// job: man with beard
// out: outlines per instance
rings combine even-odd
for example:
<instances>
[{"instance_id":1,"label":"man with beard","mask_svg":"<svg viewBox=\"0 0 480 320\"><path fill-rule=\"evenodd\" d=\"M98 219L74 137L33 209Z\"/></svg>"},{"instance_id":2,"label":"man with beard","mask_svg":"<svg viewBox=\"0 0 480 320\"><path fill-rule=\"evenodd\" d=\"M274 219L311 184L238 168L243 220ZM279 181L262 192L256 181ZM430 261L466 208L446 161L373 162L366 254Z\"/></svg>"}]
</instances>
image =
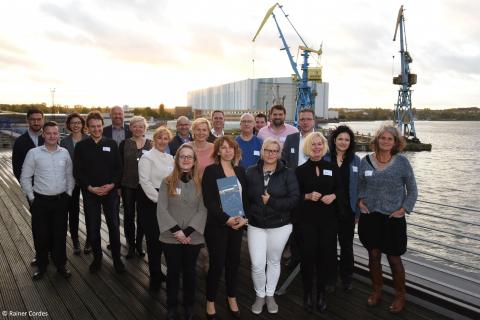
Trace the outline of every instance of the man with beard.
<instances>
[{"instance_id":1,"label":"man with beard","mask_svg":"<svg viewBox=\"0 0 480 320\"><path fill-rule=\"evenodd\" d=\"M258 138L264 141L268 138L273 138L278 139L283 149L283 143L284 145L287 136L294 133L298 132L298 129L291 125L285 123L286 110L283 105L275 105L271 107L269 114L270 119L270 123L266 126L261 129L257 135Z\"/></svg>"}]
</instances>

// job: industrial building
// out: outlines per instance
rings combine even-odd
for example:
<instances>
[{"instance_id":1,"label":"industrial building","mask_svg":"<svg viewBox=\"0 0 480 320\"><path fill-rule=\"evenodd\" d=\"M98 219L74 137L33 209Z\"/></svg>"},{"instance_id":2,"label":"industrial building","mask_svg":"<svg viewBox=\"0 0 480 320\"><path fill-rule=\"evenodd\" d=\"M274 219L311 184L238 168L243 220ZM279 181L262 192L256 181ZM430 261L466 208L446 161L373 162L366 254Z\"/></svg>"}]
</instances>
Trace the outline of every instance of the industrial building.
<instances>
[{"instance_id":1,"label":"industrial building","mask_svg":"<svg viewBox=\"0 0 480 320\"><path fill-rule=\"evenodd\" d=\"M226 113L240 114L247 111L252 113L267 112L270 107L275 104L283 104L287 110L287 121L293 121L296 103L297 83L293 81L291 77L281 77L279 78L269 78L249 79L196 90L188 92L187 100L188 106L191 106L193 110L201 110L203 114L208 114L213 110L218 109L222 110ZM328 83L319 83L312 81L309 83L315 96L315 113L318 118L324 119L328 119Z\"/></svg>"}]
</instances>

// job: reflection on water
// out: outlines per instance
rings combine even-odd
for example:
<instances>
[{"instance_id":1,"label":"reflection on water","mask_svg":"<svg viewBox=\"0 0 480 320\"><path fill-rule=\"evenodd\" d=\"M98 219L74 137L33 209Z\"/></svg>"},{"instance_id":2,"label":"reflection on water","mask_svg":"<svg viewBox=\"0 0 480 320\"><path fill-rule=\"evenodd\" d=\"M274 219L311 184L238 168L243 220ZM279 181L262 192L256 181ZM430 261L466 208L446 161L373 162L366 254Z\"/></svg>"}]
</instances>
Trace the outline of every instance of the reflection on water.
<instances>
[{"instance_id":1,"label":"reflection on water","mask_svg":"<svg viewBox=\"0 0 480 320\"><path fill-rule=\"evenodd\" d=\"M480 122L444 122L416 121L417 136L423 142L432 144L432 152L406 152L406 156L410 161L414 170L419 191L419 199L437 203L473 209L477 212L418 202L413 213L407 218L410 223L408 228L410 253L414 250L424 251L432 255L427 259L467 271L473 271L468 266L480 267L480 261L480 165L480 137L478 133ZM373 134L383 122L348 122L354 131ZM476 223L476 225L446 220L440 217L446 217L464 221ZM413 238L425 239L433 243L427 243ZM445 244L452 248L434 244L434 242ZM425 214L439 215L439 218L431 217ZM445 258L449 261L438 258L434 256ZM336 126L330 124L326 126Z\"/></svg>"}]
</instances>

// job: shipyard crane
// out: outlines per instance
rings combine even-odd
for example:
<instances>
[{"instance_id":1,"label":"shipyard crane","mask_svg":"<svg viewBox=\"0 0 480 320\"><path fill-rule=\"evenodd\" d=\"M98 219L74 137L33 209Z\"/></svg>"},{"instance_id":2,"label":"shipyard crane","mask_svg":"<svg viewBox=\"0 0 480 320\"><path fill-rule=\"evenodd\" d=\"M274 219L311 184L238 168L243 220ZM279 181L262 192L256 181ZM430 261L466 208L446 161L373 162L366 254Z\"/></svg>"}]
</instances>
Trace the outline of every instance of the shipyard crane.
<instances>
[{"instance_id":1,"label":"shipyard crane","mask_svg":"<svg viewBox=\"0 0 480 320\"><path fill-rule=\"evenodd\" d=\"M402 4L399 10L393 40L395 42L398 30L400 31L400 51L401 73L397 76L393 78L393 84L399 85L398 98L397 102L395 105L394 121L405 138L409 141L419 142L419 141L416 135L412 106L411 93L411 86L417 83L417 75L410 72L409 64L413 61L407 49L407 42L405 30L405 26L404 9Z\"/></svg>"},{"instance_id":2,"label":"shipyard crane","mask_svg":"<svg viewBox=\"0 0 480 320\"><path fill-rule=\"evenodd\" d=\"M305 42L291 22L288 16L283 9L283 6L276 2L267 12L263 20L252 41L254 42L270 16L272 16L274 20L280 36L283 46L281 50L285 50L294 73L292 76L294 81L298 81L294 125L297 126L298 120L298 114L301 109L306 108L314 108L315 104L315 97L312 93L311 88L308 83L309 80L314 80L320 82L322 81L321 76L321 68L309 68L308 60L311 53L316 54L319 56L323 53L321 48L317 50L309 48ZM298 69L297 64L294 60L288 45L275 15L273 11L278 7L281 10L285 17L288 21L303 44L298 47L302 52L303 62L301 66L301 75ZM311 76L309 73L311 70Z\"/></svg>"}]
</instances>

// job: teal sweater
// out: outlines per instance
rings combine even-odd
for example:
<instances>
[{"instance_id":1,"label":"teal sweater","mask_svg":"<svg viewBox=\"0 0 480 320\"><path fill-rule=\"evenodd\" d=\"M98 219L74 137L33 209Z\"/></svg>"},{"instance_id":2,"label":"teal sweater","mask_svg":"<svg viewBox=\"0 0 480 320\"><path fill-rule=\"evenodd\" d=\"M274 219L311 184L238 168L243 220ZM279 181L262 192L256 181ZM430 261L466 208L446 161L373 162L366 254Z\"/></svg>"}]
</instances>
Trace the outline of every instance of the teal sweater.
<instances>
[{"instance_id":1,"label":"teal sweater","mask_svg":"<svg viewBox=\"0 0 480 320\"><path fill-rule=\"evenodd\" d=\"M388 215L403 207L409 214L413 209L418 196L417 187L414 175L413 170L407 158L402 155L395 155L391 161L384 169L380 170L366 161L371 155L367 155L361 161L359 173L359 198L363 198L364 203L371 212L377 212ZM375 164L374 160L370 158L372 163Z\"/></svg>"}]
</instances>

